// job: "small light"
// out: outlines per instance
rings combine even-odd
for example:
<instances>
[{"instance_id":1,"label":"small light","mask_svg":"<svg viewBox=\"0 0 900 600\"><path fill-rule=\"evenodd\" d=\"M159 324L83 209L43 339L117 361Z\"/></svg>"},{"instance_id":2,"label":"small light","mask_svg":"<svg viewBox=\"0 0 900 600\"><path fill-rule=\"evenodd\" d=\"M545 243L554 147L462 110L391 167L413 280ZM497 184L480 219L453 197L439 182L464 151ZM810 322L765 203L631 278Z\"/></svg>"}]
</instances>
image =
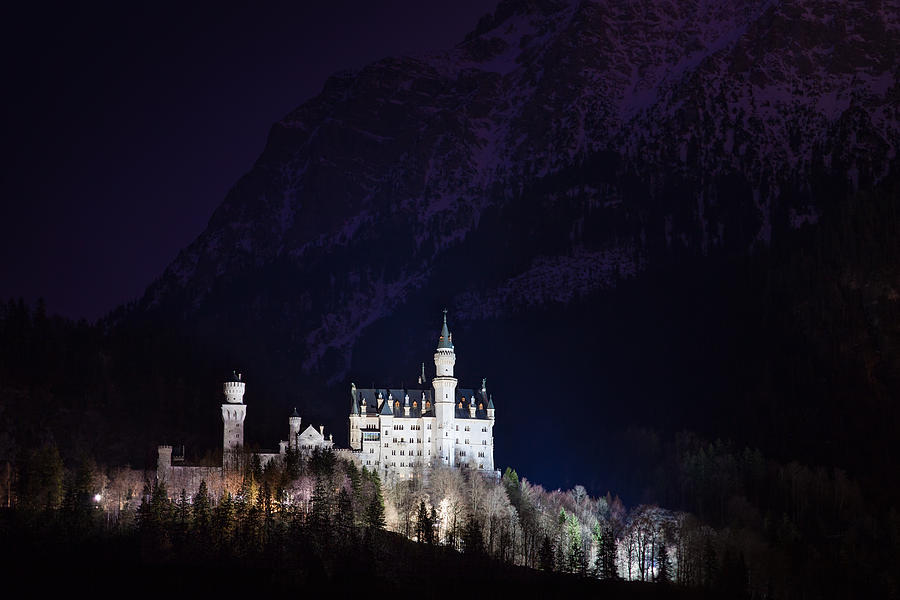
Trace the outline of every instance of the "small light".
<instances>
[{"instance_id":1,"label":"small light","mask_svg":"<svg viewBox=\"0 0 900 600\"><path fill-rule=\"evenodd\" d=\"M102 499L101 493L100 495L99 493L94 496L94 501L99 503Z\"/></svg>"}]
</instances>

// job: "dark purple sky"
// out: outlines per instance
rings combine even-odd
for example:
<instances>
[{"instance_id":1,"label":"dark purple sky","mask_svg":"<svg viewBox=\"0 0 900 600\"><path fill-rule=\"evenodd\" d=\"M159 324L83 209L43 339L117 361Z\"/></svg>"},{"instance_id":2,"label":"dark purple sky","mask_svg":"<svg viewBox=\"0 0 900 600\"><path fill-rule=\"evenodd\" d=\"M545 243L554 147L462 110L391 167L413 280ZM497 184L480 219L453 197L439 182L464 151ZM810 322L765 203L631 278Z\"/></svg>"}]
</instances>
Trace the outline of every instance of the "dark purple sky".
<instances>
[{"instance_id":1,"label":"dark purple sky","mask_svg":"<svg viewBox=\"0 0 900 600\"><path fill-rule=\"evenodd\" d=\"M95 319L119 304L136 298L176 255L200 233L232 184L249 168L262 149L271 123L319 91L328 75L340 69L359 67L385 56L449 47L457 43L496 2L471 0L435 1L408 0L357 2L334 0L327 2L259 3L265 8L223 7L217 4L173 6L156 3L87 8L70 4L15 9L5 13L0 26L4 80L2 202L0 206L0 299L23 296L29 303L43 296L51 313Z\"/></svg>"}]
</instances>

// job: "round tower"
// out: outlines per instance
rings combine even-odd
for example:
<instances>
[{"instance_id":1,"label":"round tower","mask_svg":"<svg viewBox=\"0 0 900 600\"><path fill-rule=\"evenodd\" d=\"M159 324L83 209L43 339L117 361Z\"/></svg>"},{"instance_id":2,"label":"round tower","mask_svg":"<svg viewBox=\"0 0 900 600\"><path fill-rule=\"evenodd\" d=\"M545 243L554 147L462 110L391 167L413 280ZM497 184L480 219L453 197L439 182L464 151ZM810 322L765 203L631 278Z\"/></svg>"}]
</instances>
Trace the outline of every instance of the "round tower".
<instances>
[{"instance_id":1,"label":"round tower","mask_svg":"<svg viewBox=\"0 0 900 600\"><path fill-rule=\"evenodd\" d=\"M228 404L242 404L245 390L245 384L242 380L242 374L233 371L232 377L223 384L223 390Z\"/></svg>"},{"instance_id":2,"label":"round tower","mask_svg":"<svg viewBox=\"0 0 900 600\"><path fill-rule=\"evenodd\" d=\"M231 378L222 384L226 401L221 407L224 428L223 441L223 464L227 467L232 464L235 459L235 453L243 447L243 425L246 415L246 406L242 403L246 384L242 381L241 374L234 372Z\"/></svg>"},{"instance_id":3,"label":"round tower","mask_svg":"<svg viewBox=\"0 0 900 600\"><path fill-rule=\"evenodd\" d=\"M289 419L289 434L288 443L291 448L296 448L298 443L297 438L300 434L301 418L295 407Z\"/></svg>"}]
</instances>

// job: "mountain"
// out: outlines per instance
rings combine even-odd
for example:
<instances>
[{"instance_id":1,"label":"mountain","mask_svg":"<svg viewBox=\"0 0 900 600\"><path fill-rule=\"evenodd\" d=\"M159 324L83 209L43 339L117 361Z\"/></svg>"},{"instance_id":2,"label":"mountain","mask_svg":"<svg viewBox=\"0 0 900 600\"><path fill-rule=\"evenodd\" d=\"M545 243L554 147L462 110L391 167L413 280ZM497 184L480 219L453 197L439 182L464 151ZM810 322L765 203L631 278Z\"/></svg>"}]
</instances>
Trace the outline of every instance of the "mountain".
<instances>
[{"instance_id":1,"label":"mountain","mask_svg":"<svg viewBox=\"0 0 900 600\"><path fill-rule=\"evenodd\" d=\"M411 384L433 349L442 306L449 309L463 383L487 376L498 403L498 458L539 471L559 462L582 464L585 454L598 456L598 487L613 470L613 431L634 425L663 428L691 427L761 445L782 454L865 469L864 456L880 453L879 464L891 462L890 428L900 420L889 399L898 389L897 273L891 258L900 120L900 10L891 2L767 1L620 2L503 0L456 48L415 56L392 57L328 78L321 92L273 125L263 154L226 196L202 234L180 254L137 304L112 315L109 325L122 331L174 331L206 351L205 365L220 359L223 372L238 363L248 375L260 439L278 435L291 405L345 434L344 391L352 380L394 385ZM865 423L847 418L856 393L885 418L855 459L841 450ZM518 435L538 418L561 443L549 455ZM861 249L875 264L840 253L857 243L857 236L886 243ZM577 477L574 465L559 477Z\"/></svg>"}]
</instances>

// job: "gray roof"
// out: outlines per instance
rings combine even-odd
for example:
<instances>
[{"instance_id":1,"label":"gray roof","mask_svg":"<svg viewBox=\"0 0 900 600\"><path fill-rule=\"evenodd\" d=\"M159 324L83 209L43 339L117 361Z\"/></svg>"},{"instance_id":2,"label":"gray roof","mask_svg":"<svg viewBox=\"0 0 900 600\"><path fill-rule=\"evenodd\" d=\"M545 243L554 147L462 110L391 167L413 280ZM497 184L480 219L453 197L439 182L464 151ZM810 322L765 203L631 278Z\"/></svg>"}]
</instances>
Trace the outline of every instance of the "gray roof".
<instances>
[{"instance_id":1,"label":"gray roof","mask_svg":"<svg viewBox=\"0 0 900 600\"><path fill-rule=\"evenodd\" d=\"M446 348L453 349L452 339L448 327L446 317L446 310L444 310L443 326L441 332L439 339L438 348Z\"/></svg>"},{"instance_id":2,"label":"gray roof","mask_svg":"<svg viewBox=\"0 0 900 600\"><path fill-rule=\"evenodd\" d=\"M485 398L481 390L475 390L468 388L457 388L455 396L455 418L471 418L469 410L470 405L474 404L476 408L475 413L475 418L482 419L488 419L487 411L489 399ZM462 406L460 409L460 402Z\"/></svg>"},{"instance_id":3,"label":"gray roof","mask_svg":"<svg viewBox=\"0 0 900 600\"><path fill-rule=\"evenodd\" d=\"M393 414L395 418L404 418L405 396L409 394L410 406L410 414L408 418L418 418L422 416L434 416L433 410L423 413L423 408L426 402L433 402L433 390L429 389L374 388L357 388L355 400L359 403L360 413L363 406L366 406L366 414L384 414L388 415ZM391 402L400 402L400 410L396 411L393 406L388 407L388 399L391 395ZM380 392L382 400L377 400Z\"/></svg>"}]
</instances>

